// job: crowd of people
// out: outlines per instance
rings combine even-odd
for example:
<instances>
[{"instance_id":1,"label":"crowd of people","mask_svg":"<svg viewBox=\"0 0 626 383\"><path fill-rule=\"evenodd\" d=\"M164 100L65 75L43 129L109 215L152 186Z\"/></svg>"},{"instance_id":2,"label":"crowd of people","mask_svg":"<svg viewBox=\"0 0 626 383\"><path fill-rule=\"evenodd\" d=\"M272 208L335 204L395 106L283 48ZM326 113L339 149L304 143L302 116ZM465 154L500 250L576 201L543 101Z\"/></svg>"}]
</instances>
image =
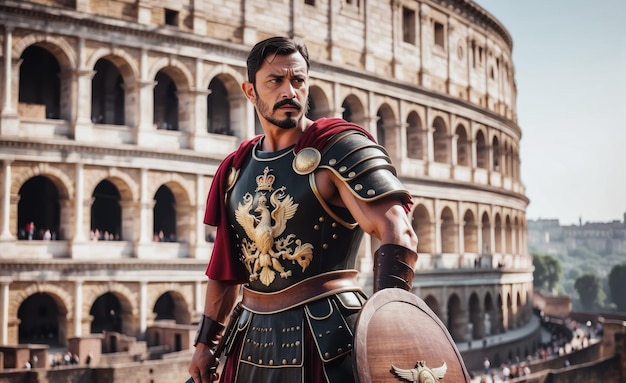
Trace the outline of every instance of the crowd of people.
<instances>
[{"instance_id":1,"label":"crowd of people","mask_svg":"<svg viewBox=\"0 0 626 383\"><path fill-rule=\"evenodd\" d=\"M601 322L594 325L589 321L583 324L577 321L571 319L567 319L562 322L558 321L552 321L548 318L544 318L543 327L549 335L549 340L539 346L534 355L528 355L524 361L518 357L513 361L509 361L502 363L498 366L494 367L488 357L484 357L483 367L483 371L477 372L472 372L472 383L499 383L517 378L527 376L531 374L531 365L533 361L545 360L566 355L574 351L579 350L590 345L590 341L592 337L601 336L603 331ZM569 367L571 364L567 358L563 363L563 367Z\"/></svg>"}]
</instances>

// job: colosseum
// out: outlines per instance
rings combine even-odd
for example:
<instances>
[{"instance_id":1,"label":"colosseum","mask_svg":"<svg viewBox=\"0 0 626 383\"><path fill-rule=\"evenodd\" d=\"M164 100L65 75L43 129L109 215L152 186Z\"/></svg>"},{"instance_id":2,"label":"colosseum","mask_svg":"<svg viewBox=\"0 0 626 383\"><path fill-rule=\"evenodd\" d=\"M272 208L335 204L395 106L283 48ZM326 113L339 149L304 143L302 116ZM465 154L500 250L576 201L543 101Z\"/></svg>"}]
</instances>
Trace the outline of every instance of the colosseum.
<instances>
[{"instance_id":1,"label":"colosseum","mask_svg":"<svg viewBox=\"0 0 626 383\"><path fill-rule=\"evenodd\" d=\"M517 121L512 38L500 22L471 0L306 0L300 1L238 0L5 0L0 3L2 54L0 137L1 188L0 193L0 348L4 355L4 368L19 368L37 354L40 368L54 362L55 353L68 351L83 364L89 354L93 366L107 367L126 361L146 361L140 367L126 368L126 374L140 374L139 382L168 382L185 379L191 339L204 302L205 269L212 247L213 229L202 224L208 190L219 162L243 140L261 132L253 107L242 94L240 85L246 78L245 59L254 42L276 34L303 39L312 57L309 118L340 117L366 127L389 152L400 177L415 199L411 220L419 237L419 259L413 289L446 324L471 370L487 355L497 362L532 353L538 342L539 325L532 313L532 260L527 251L526 208L528 203L520 171L520 128ZM360 250L359 266L366 292L371 283L373 239L365 237ZM166 373L154 374L151 362L172 359Z\"/></svg>"}]
</instances>

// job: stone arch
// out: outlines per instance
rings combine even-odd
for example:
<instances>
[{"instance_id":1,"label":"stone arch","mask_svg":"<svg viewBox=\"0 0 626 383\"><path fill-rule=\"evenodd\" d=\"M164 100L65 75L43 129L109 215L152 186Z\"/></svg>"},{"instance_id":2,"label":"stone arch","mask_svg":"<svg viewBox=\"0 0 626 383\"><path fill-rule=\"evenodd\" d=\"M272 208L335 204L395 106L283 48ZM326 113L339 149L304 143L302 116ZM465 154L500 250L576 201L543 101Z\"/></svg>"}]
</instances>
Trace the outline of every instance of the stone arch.
<instances>
[{"instance_id":1,"label":"stone arch","mask_svg":"<svg viewBox=\"0 0 626 383\"><path fill-rule=\"evenodd\" d=\"M441 163L450 163L450 136L448 128L448 124L444 118L438 115L433 120L432 125L432 129L434 153L434 161Z\"/></svg>"},{"instance_id":2,"label":"stone arch","mask_svg":"<svg viewBox=\"0 0 626 383\"><path fill-rule=\"evenodd\" d=\"M463 311L460 297L456 293L452 293L448 298L447 309L448 316L447 327L454 341L458 343L466 340L466 320Z\"/></svg>"},{"instance_id":3,"label":"stone arch","mask_svg":"<svg viewBox=\"0 0 626 383\"><path fill-rule=\"evenodd\" d=\"M488 291L485 293L483 306L484 308L484 321L485 323L484 327L485 331L485 335L490 335L496 332L496 308L494 304L493 299L491 292Z\"/></svg>"},{"instance_id":4,"label":"stone arch","mask_svg":"<svg viewBox=\"0 0 626 383\"><path fill-rule=\"evenodd\" d=\"M457 141L456 149L457 165L468 167L472 166L471 165L471 149L470 142L468 138L467 130L462 122L461 124L458 124L455 130L455 134Z\"/></svg>"},{"instance_id":5,"label":"stone arch","mask_svg":"<svg viewBox=\"0 0 626 383\"><path fill-rule=\"evenodd\" d=\"M477 228L478 228L474 214L471 209L467 209L463 217L463 229L464 251L466 253L478 253L478 237Z\"/></svg>"},{"instance_id":6,"label":"stone arch","mask_svg":"<svg viewBox=\"0 0 626 383\"><path fill-rule=\"evenodd\" d=\"M426 156L425 141L423 124L422 119L418 112L413 110L408 115L406 121L407 128L406 129L406 134L407 156L414 159L425 160Z\"/></svg>"},{"instance_id":7,"label":"stone arch","mask_svg":"<svg viewBox=\"0 0 626 383\"><path fill-rule=\"evenodd\" d=\"M481 251L483 255L487 255L492 254L494 249L492 249L491 242L492 235L491 234L491 226L489 213L487 211L483 211L481 218L481 232L482 242L480 251Z\"/></svg>"},{"instance_id":8,"label":"stone arch","mask_svg":"<svg viewBox=\"0 0 626 383\"><path fill-rule=\"evenodd\" d=\"M30 297L36 294L42 293L50 296L56 305L58 310L57 320L58 326L58 342L62 345L67 345L67 338L74 335L72 326L74 301L71 295L67 290L60 286L53 284L36 282L22 290L18 291L14 298L9 300L9 318L18 318L18 312L23 303ZM16 330L13 333L18 334L19 323L16 321L8 326L15 326ZM19 339L15 339L16 344Z\"/></svg>"},{"instance_id":9,"label":"stone arch","mask_svg":"<svg viewBox=\"0 0 626 383\"><path fill-rule=\"evenodd\" d=\"M392 107L388 103L384 103L377 109L377 125L376 138L379 144L385 147L390 155L399 151L395 141L397 124L396 119L396 115Z\"/></svg>"},{"instance_id":10,"label":"stone arch","mask_svg":"<svg viewBox=\"0 0 626 383\"><path fill-rule=\"evenodd\" d=\"M235 93L236 92L241 91L241 85L245 80L242 74L229 65L224 64L220 64L215 66L208 71L202 80L201 87L203 89L207 89L211 81L215 78L219 78L224 84L229 93L231 92Z\"/></svg>"},{"instance_id":11,"label":"stone arch","mask_svg":"<svg viewBox=\"0 0 626 383\"><path fill-rule=\"evenodd\" d=\"M364 126L367 130L366 121L366 113L363 101L355 94L348 94L344 99L341 105L343 109L342 117L348 121L353 122L359 125Z\"/></svg>"},{"instance_id":12,"label":"stone arch","mask_svg":"<svg viewBox=\"0 0 626 383\"><path fill-rule=\"evenodd\" d=\"M476 147L476 158L477 162L476 167L483 169L489 169L489 152L488 145L486 139L486 134L482 128L476 131L474 142Z\"/></svg>"},{"instance_id":13,"label":"stone arch","mask_svg":"<svg viewBox=\"0 0 626 383\"><path fill-rule=\"evenodd\" d=\"M513 254L513 245L514 231L510 216L509 214L506 214L505 219L505 227L504 225L505 237L504 239L505 243L505 252L508 256L509 255Z\"/></svg>"},{"instance_id":14,"label":"stone arch","mask_svg":"<svg viewBox=\"0 0 626 383\"><path fill-rule=\"evenodd\" d=\"M323 89L317 86L310 86L309 91L308 107L310 108L307 113L310 119L315 120L324 117L332 117L332 109L331 111L328 98Z\"/></svg>"},{"instance_id":15,"label":"stone arch","mask_svg":"<svg viewBox=\"0 0 626 383\"><path fill-rule=\"evenodd\" d=\"M9 317L17 317L17 312L22 303L33 294L40 293L45 293L50 295L58 305L61 310L68 314L68 322L73 316L74 299L67 289L57 285L49 283L45 283L36 282L27 287L16 292L15 297L9 301Z\"/></svg>"},{"instance_id":16,"label":"stone arch","mask_svg":"<svg viewBox=\"0 0 626 383\"><path fill-rule=\"evenodd\" d=\"M195 201L195 190L192 184L178 173L160 173L158 178L153 179L153 182L151 182L147 193L149 196L153 196L161 186L165 185L169 187L174 195L178 203L190 204L192 200Z\"/></svg>"},{"instance_id":17,"label":"stone arch","mask_svg":"<svg viewBox=\"0 0 626 383\"><path fill-rule=\"evenodd\" d=\"M468 303L469 315L468 330L470 330L468 336L469 339L479 339L483 338L484 334L484 329L483 312L477 292L471 292Z\"/></svg>"},{"instance_id":18,"label":"stone arch","mask_svg":"<svg viewBox=\"0 0 626 383\"><path fill-rule=\"evenodd\" d=\"M452 209L448 206L444 206L440 214L441 249L442 253L458 253L457 236L457 228L456 219Z\"/></svg>"},{"instance_id":19,"label":"stone arch","mask_svg":"<svg viewBox=\"0 0 626 383\"><path fill-rule=\"evenodd\" d=\"M179 60L171 57L163 57L155 62L151 67L148 74L148 79L154 79L158 72L162 71L172 78L179 92L186 91L190 89L194 77L188 67Z\"/></svg>"},{"instance_id":20,"label":"stone arch","mask_svg":"<svg viewBox=\"0 0 626 383\"><path fill-rule=\"evenodd\" d=\"M136 180L136 179L126 172L117 168L110 168L108 172L109 178L108 178L118 189L124 201L138 201L140 197L139 194L139 185Z\"/></svg>"},{"instance_id":21,"label":"stone arch","mask_svg":"<svg viewBox=\"0 0 626 383\"><path fill-rule=\"evenodd\" d=\"M502 156L501 149L498 137L494 135L491 141L492 155L492 163L491 170L498 172L502 172L502 167L501 160Z\"/></svg>"},{"instance_id":22,"label":"stone arch","mask_svg":"<svg viewBox=\"0 0 626 383\"><path fill-rule=\"evenodd\" d=\"M12 53L13 57L20 57L27 48L34 45L39 45L46 49L58 60L61 67L64 68L77 68L77 58L74 50L69 42L64 38L53 36L46 34L34 33L25 36L21 39L13 46Z\"/></svg>"},{"instance_id":23,"label":"stone arch","mask_svg":"<svg viewBox=\"0 0 626 383\"><path fill-rule=\"evenodd\" d=\"M241 89L241 75L230 67L225 65L219 65L209 72L210 76L205 76L204 81L208 81L202 89L208 92L206 103L201 104L196 112L200 115L206 115L206 132L219 134L232 135L240 138L244 137L247 131L242 118L245 112L247 101ZM220 93L224 92L223 99L212 97L216 91ZM220 109L211 109L217 107Z\"/></svg>"},{"instance_id":24,"label":"stone arch","mask_svg":"<svg viewBox=\"0 0 626 383\"><path fill-rule=\"evenodd\" d=\"M433 295L429 294L424 299L424 301L429 308L435 313L440 320L442 319L442 314L440 305L438 301Z\"/></svg>"},{"instance_id":25,"label":"stone arch","mask_svg":"<svg viewBox=\"0 0 626 383\"><path fill-rule=\"evenodd\" d=\"M16 173L11 183L11 195L17 195L25 182L36 176L44 176L50 179L54 183L58 190L60 199L68 199L73 198L74 192L73 181L69 178L65 172L49 163L38 163L25 170Z\"/></svg>"},{"instance_id":26,"label":"stone arch","mask_svg":"<svg viewBox=\"0 0 626 383\"><path fill-rule=\"evenodd\" d=\"M109 48L100 48L95 50L86 61L85 66L88 68L94 68L97 62L101 59L106 59L113 63L118 69L122 75L126 84L130 83L139 79L139 69L136 60L128 53L124 49L116 48L111 49Z\"/></svg>"},{"instance_id":27,"label":"stone arch","mask_svg":"<svg viewBox=\"0 0 626 383\"><path fill-rule=\"evenodd\" d=\"M172 283L166 283L159 286L150 294L149 311L152 313L159 299L164 295L169 293L172 296L175 309L174 312L176 316L176 324L191 324L192 320L191 303L187 301L185 294L180 291L181 287L180 285Z\"/></svg>"},{"instance_id":28,"label":"stone arch","mask_svg":"<svg viewBox=\"0 0 626 383\"><path fill-rule=\"evenodd\" d=\"M185 180L179 174L169 174L158 180L160 183L150 194L155 199L161 187L166 187L172 194L175 204L173 211L164 204L165 210L161 210L156 200L153 210L155 214L159 211L164 212L160 219L156 216L152 216L153 222L153 228L156 232L165 228L159 227L165 225L170 233L162 233L168 237L166 240L171 242L188 243L193 243L196 238L194 229L195 219L195 213L191 201L195 201L195 193ZM172 211L175 216L171 217Z\"/></svg>"},{"instance_id":29,"label":"stone arch","mask_svg":"<svg viewBox=\"0 0 626 383\"><path fill-rule=\"evenodd\" d=\"M417 253L422 253L435 254L435 237L434 228L431 216L426 207L419 203L414 209L412 215L413 220L412 225L419 239Z\"/></svg>"},{"instance_id":30,"label":"stone arch","mask_svg":"<svg viewBox=\"0 0 626 383\"><path fill-rule=\"evenodd\" d=\"M139 312L137 294L121 283L110 281L109 282L92 284L84 290L84 298L82 310L83 318L88 318L92 319L90 312L97 299L106 294L111 293L119 300L121 308L120 316L123 324L122 333L126 335L134 336L138 333L139 323Z\"/></svg>"},{"instance_id":31,"label":"stone arch","mask_svg":"<svg viewBox=\"0 0 626 383\"><path fill-rule=\"evenodd\" d=\"M494 247L493 251L502 254L505 252L503 247L502 228L502 220L501 215L498 211L495 215L493 225L494 223Z\"/></svg>"}]
</instances>

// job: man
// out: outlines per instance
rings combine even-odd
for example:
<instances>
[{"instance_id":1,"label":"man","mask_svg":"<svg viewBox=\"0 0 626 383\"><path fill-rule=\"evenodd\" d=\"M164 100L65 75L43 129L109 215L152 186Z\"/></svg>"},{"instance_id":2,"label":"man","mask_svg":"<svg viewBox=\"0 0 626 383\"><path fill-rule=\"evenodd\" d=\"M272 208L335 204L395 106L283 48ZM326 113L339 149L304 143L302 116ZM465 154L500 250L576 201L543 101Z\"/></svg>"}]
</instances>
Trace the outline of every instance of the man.
<instances>
[{"instance_id":1,"label":"man","mask_svg":"<svg viewBox=\"0 0 626 383\"><path fill-rule=\"evenodd\" d=\"M204 314L200 321L189 373L196 383L209 383L219 378L211 368L218 364L214 351L243 284L242 311L236 318L235 331L228 331L225 352L227 357L221 376L221 382L320 382L354 382L351 357L353 324L365 298L356 280L355 261L363 231L378 239L382 245L375 254L374 291L393 286L410 290L417 257L417 238L406 215L411 205L411 196L401 185L386 153L363 128L336 118L312 121L305 117L309 88L309 57L305 46L288 38L274 37L257 43L247 59L248 80L241 85L244 94L256 109L264 134L242 144L238 150L226 158L217 171L208 199L205 223L217 227L213 254L207 269L208 280Z\"/></svg>"}]
</instances>

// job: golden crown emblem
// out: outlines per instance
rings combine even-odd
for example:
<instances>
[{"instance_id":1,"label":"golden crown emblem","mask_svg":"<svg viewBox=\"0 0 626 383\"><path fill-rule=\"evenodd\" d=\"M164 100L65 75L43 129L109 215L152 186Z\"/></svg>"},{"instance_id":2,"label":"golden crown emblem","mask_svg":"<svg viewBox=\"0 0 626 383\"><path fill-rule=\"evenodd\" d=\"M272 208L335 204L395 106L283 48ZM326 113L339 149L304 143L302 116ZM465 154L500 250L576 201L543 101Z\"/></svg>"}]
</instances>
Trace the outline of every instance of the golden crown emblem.
<instances>
[{"instance_id":1,"label":"golden crown emblem","mask_svg":"<svg viewBox=\"0 0 626 383\"><path fill-rule=\"evenodd\" d=\"M262 191L260 190L268 191L272 191L273 189L273 184L275 180L275 176L270 174L269 173L270 169L266 166L264 170L263 175L260 175L256 177L257 187L255 191Z\"/></svg>"}]
</instances>

